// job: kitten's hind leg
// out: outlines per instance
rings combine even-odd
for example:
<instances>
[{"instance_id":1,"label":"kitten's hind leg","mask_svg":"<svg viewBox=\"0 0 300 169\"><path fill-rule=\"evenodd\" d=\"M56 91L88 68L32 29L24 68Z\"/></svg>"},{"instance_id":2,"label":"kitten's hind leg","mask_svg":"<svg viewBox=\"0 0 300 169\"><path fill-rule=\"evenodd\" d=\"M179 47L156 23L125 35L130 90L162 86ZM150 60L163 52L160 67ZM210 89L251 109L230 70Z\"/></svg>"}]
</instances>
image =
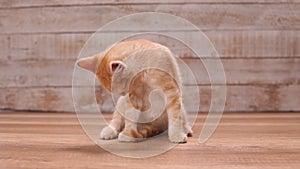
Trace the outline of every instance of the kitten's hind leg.
<instances>
[{"instance_id":1,"label":"kitten's hind leg","mask_svg":"<svg viewBox=\"0 0 300 169\"><path fill-rule=\"evenodd\" d=\"M192 133L192 131L188 125L187 123L185 114L182 103L180 99L180 95L178 93L174 93L174 96L170 97L169 96L168 106L167 104L168 121L169 125L168 123L169 128L168 129L169 139L171 142L180 143L185 143L187 140L187 136L191 134L188 133Z\"/></svg>"},{"instance_id":2,"label":"kitten's hind leg","mask_svg":"<svg viewBox=\"0 0 300 169\"><path fill-rule=\"evenodd\" d=\"M168 116L168 129L169 139L171 142L180 143L185 143L187 140L187 136L192 136L192 130L188 123L188 122L185 109L183 104L181 98L182 97L179 90L174 84L172 87L166 88L169 90L165 90L165 93L167 97L167 103L166 108Z\"/></svg>"},{"instance_id":3,"label":"kitten's hind leg","mask_svg":"<svg viewBox=\"0 0 300 169\"><path fill-rule=\"evenodd\" d=\"M186 136L191 137L193 136L193 132L190 125L189 124L188 120L187 119L187 115L185 109L184 111L184 107L182 107L181 114L181 116L183 116L182 120L182 124L184 127L184 132L188 135Z\"/></svg>"},{"instance_id":4,"label":"kitten's hind leg","mask_svg":"<svg viewBox=\"0 0 300 169\"><path fill-rule=\"evenodd\" d=\"M121 132L124 127L124 118L119 114L120 113L116 111L113 113L113 117L112 120L111 120L109 125L102 129L102 131L100 133L100 138L106 140L113 139L117 138L119 133Z\"/></svg>"}]
</instances>

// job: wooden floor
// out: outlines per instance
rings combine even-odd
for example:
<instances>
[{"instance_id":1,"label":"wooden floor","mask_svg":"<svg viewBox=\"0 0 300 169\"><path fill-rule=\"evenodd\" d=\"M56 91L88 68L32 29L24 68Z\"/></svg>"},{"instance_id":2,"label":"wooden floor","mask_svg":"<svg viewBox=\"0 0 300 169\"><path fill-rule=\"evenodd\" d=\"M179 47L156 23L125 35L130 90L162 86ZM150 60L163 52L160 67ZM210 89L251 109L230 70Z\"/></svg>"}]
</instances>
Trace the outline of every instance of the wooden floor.
<instances>
[{"instance_id":1,"label":"wooden floor","mask_svg":"<svg viewBox=\"0 0 300 169\"><path fill-rule=\"evenodd\" d=\"M193 128L195 133L193 137L188 139L188 143L179 145L167 152L155 157L139 159L126 158L117 156L105 151L93 143L84 132L79 124L75 113L41 113L37 112L33 113L21 112L2 112L0 115L0 169L23 168L41 168L45 169L52 168L70 168L74 169L81 168L140 168L152 168L156 169L179 168L185 169L190 168L205 168L209 169L220 168L276 168L280 169L287 168L300 168L300 113L228 113L224 114L221 122L215 133L206 143L202 144L198 143L198 139L201 128L206 116L205 114L201 114L198 118Z\"/></svg>"}]
</instances>

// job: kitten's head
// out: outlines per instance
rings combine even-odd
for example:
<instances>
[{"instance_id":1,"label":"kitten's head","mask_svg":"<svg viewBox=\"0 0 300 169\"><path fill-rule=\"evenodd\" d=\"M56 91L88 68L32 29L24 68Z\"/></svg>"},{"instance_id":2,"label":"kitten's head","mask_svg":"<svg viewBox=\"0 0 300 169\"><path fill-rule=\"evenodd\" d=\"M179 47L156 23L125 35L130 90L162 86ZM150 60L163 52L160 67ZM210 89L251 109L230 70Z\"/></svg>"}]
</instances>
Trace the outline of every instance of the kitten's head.
<instances>
[{"instance_id":1,"label":"kitten's head","mask_svg":"<svg viewBox=\"0 0 300 169\"><path fill-rule=\"evenodd\" d=\"M105 88L111 92L119 94L124 95L128 92L128 88L129 76L131 73L128 67L123 61L132 51L128 50L128 45L123 43L119 43L108 50L97 55L80 59L76 63L76 65L95 74L100 82Z\"/></svg>"}]
</instances>

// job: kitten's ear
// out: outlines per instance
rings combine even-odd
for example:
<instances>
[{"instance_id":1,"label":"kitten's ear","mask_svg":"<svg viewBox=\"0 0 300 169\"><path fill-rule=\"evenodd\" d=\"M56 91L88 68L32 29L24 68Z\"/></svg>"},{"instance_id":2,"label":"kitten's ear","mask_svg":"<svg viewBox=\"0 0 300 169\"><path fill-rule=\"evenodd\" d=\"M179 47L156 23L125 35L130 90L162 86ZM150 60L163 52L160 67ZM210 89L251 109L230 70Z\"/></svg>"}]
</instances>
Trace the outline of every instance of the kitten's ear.
<instances>
[{"instance_id":1,"label":"kitten's ear","mask_svg":"<svg viewBox=\"0 0 300 169\"><path fill-rule=\"evenodd\" d=\"M96 56L93 56L79 59L76 63L76 65L77 65L82 68L92 72L95 73L97 65L98 58L97 54Z\"/></svg>"},{"instance_id":2,"label":"kitten's ear","mask_svg":"<svg viewBox=\"0 0 300 169\"><path fill-rule=\"evenodd\" d=\"M119 73L123 71L123 70L127 68L126 64L124 62L120 61L111 61L110 64L110 70L111 74Z\"/></svg>"}]
</instances>

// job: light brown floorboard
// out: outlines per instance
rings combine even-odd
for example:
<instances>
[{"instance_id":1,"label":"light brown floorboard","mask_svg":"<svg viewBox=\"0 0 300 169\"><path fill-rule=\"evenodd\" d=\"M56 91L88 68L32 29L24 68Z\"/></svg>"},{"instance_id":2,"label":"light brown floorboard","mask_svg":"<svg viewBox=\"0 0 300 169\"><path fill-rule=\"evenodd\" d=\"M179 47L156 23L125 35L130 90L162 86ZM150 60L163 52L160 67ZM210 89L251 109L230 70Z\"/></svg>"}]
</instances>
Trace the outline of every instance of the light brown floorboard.
<instances>
[{"instance_id":1,"label":"light brown floorboard","mask_svg":"<svg viewBox=\"0 0 300 169\"><path fill-rule=\"evenodd\" d=\"M139 159L124 158L108 153L93 143L84 132L79 124L75 113L40 113L18 112L2 112L0 115L0 169L27 168L42 168L44 169L57 168L61 169L66 168L78 169L79 168L120 168L124 169L135 168L151 168L156 169L179 168L185 169L192 168L205 168L209 169L234 168L276 168L280 169L287 168L300 168L300 113L225 113L219 126L213 135L206 143L202 144L198 143L199 134L206 116L205 114L200 114L193 128L195 135L188 139L188 143L178 145L173 149L161 155L149 158ZM104 117L109 118L108 114Z\"/></svg>"}]
</instances>

